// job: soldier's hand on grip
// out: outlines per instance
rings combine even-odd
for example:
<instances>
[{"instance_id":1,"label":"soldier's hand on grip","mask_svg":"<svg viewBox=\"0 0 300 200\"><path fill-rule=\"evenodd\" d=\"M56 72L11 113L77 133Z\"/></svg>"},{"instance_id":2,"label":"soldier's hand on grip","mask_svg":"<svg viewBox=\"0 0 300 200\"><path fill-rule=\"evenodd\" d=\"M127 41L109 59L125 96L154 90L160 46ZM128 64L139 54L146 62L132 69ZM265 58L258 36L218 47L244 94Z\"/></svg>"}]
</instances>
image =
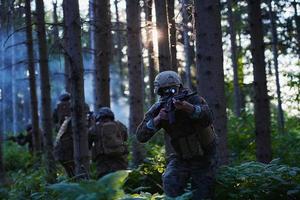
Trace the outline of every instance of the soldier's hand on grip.
<instances>
[{"instance_id":1,"label":"soldier's hand on grip","mask_svg":"<svg viewBox=\"0 0 300 200\"><path fill-rule=\"evenodd\" d=\"M188 102L184 100L184 101L177 100L173 98L173 103L176 109L181 110L183 110L189 113L192 113L194 109L193 105Z\"/></svg>"}]
</instances>

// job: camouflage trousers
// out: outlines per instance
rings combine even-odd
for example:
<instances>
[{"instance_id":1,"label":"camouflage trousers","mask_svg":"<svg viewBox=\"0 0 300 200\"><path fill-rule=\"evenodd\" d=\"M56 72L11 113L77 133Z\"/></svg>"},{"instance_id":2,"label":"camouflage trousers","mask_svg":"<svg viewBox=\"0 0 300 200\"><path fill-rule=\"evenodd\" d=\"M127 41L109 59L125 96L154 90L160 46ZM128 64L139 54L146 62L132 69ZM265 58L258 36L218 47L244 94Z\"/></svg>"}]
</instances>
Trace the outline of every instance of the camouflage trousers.
<instances>
[{"instance_id":1,"label":"camouflage trousers","mask_svg":"<svg viewBox=\"0 0 300 200\"><path fill-rule=\"evenodd\" d=\"M109 173L114 172L119 170L123 170L127 169L128 165L127 155L123 155L123 156L112 157L106 156L97 156L96 160L97 177L99 178Z\"/></svg>"},{"instance_id":2,"label":"camouflage trousers","mask_svg":"<svg viewBox=\"0 0 300 200\"><path fill-rule=\"evenodd\" d=\"M60 161L60 163L64 168L69 178L71 178L75 176L75 165L74 161Z\"/></svg>"},{"instance_id":3,"label":"camouflage trousers","mask_svg":"<svg viewBox=\"0 0 300 200\"><path fill-rule=\"evenodd\" d=\"M205 151L205 155L194 159L184 160L177 156L171 157L170 161L167 166L162 178L163 180L163 188L166 195L170 197L176 197L182 195L190 180L191 181L192 191L192 195L194 200L208 199L213 199L214 193L214 186L216 169L217 165L216 145L214 142L210 147L208 151Z\"/></svg>"}]
</instances>

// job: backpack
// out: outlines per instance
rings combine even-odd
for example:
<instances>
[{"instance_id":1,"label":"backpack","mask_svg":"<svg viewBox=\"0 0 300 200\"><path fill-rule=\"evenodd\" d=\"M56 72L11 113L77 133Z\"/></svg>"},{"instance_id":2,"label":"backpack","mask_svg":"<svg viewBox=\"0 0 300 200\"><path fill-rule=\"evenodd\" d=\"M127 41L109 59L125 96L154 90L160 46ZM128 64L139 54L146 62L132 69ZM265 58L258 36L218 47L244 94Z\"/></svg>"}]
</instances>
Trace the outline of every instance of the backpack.
<instances>
[{"instance_id":1,"label":"backpack","mask_svg":"<svg viewBox=\"0 0 300 200\"><path fill-rule=\"evenodd\" d=\"M94 145L96 156L100 155L115 156L119 156L124 155L127 151L127 147L125 143L124 138L123 132L124 130L122 126L118 122L115 121L103 123L98 123L96 124L96 128L95 147Z\"/></svg>"}]
</instances>

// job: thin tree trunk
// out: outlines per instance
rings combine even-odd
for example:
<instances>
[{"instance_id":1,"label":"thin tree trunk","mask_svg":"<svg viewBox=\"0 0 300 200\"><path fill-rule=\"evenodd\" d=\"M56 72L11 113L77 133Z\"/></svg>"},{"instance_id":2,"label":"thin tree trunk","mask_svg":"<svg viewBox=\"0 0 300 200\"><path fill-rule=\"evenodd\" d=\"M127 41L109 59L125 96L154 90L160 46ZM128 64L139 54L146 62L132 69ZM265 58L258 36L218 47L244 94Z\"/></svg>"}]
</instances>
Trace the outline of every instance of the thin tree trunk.
<instances>
[{"instance_id":1,"label":"thin tree trunk","mask_svg":"<svg viewBox=\"0 0 300 200\"><path fill-rule=\"evenodd\" d=\"M97 107L106 106L110 107L110 89L109 84L110 86L109 73L109 67L111 55L111 30L110 1L108 0L95 0L95 21L96 19L95 28L95 33L96 55L95 59L96 67L95 65L96 87L96 103Z\"/></svg>"},{"instance_id":2,"label":"thin tree trunk","mask_svg":"<svg viewBox=\"0 0 300 200\"><path fill-rule=\"evenodd\" d=\"M71 95L72 119L72 125L74 148L74 158L76 166L76 175L80 178L87 178L89 173L89 162L88 143L88 139L86 121L85 98L84 96L83 63L81 41L81 33L80 20L78 0L64 0L63 4L64 8L65 20L67 28L67 37L69 38L67 46L67 53L71 66L70 70L71 74Z\"/></svg>"},{"instance_id":3,"label":"thin tree trunk","mask_svg":"<svg viewBox=\"0 0 300 200\"><path fill-rule=\"evenodd\" d=\"M243 69L244 65L242 61L243 55L242 41L241 37L242 33L240 28L237 32L238 38L237 52L238 58L238 74L240 90L240 97L241 107L241 111L244 111L246 106L246 103L244 91L244 76ZM236 15L235 18L238 21L242 20L241 17L242 16Z\"/></svg>"},{"instance_id":4,"label":"thin tree trunk","mask_svg":"<svg viewBox=\"0 0 300 200\"><path fill-rule=\"evenodd\" d=\"M89 38L90 42L90 46L91 64L89 65L91 65L94 72L96 71L95 66L96 66L95 63L95 7L94 0L89 0L89 18L90 22L89 27L90 31ZM93 103L95 108L97 107L96 102L96 77L94 74L93 79L93 83L92 81L93 87L93 91L94 99L93 97L94 102Z\"/></svg>"},{"instance_id":5,"label":"thin tree trunk","mask_svg":"<svg viewBox=\"0 0 300 200\"><path fill-rule=\"evenodd\" d=\"M11 83L12 101L12 130L14 135L16 135L18 130L17 129L17 101L16 82L16 58L15 51L16 45L15 47L16 42L15 37L16 37L16 33L15 33L14 32L14 10L11 10L10 17L10 33L13 35L11 37L11 60Z\"/></svg>"},{"instance_id":6,"label":"thin tree trunk","mask_svg":"<svg viewBox=\"0 0 300 200\"><path fill-rule=\"evenodd\" d=\"M168 0L167 4L168 10L168 18L170 26L169 27L170 41L171 59L171 66L172 70L178 72L177 60L177 56L176 43L177 43L176 38L177 40L176 33L176 27L174 9L175 11L175 0Z\"/></svg>"},{"instance_id":7,"label":"thin tree trunk","mask_svg":"<svg viewBox=\"0 0 300 200\"><path fill-rule=\"evenodd\" d=\"M124 85L124 74L125 76L122 60L122 51L121 47L122 42L121 37L121 29L119 17L118 0L116 0L114 1L116 16L116 29L117 49L117 61L118 65L120 82L120 86L121 94L124 95L125 88Z\"/></svg>"},{"instance_id":8,"label":"thin tree trunk","mask_svg":"<svg viewBox=\"0 0 300 200\"><path fill-rule=\"evenodd\" d=\"M0 186L6 183L5 169L4 166L3 151L2 147L3 141L3 136L4 132L1 131L0 134Z\"/></svg>"},{"instance_id":9,"label":"thin tree trunk","mask_svg":"<svg viewBox=\"0 0 300 200\"><path fill-rule=\"evenodd\" d=\"M70 70L70 61L67 54L66 50L69 38L68 39L67 32L68 32L65 19L66 18L65 13L65 9L63 5L63 28L64 30L63 34L63 38L64 56L64 66L65 84L65 89L68 93L69 92L71 91Z\"/></svg>"},{"instance_id":10,"label":"thin tree trunk","mask_svg":"<svg viewBox=\"0 0 300 200\"><path fill-rule=\"evenodd\" d=\"M29 76L30 98L31 111L31 115L32 131L33 150L35 153L41 151L41 144L39 128L38 109L37 95L36 88L36 83L35 72L33 48L32 28L31 9L31 3L30 5L31 0L26 0L25 2L26 22L26 26L27 48L28 66Z\"/></svg>"},{"instance_id":11,"label":"thin tree trunk","mask_svg":"<svg viewBox=\"0 0 300 200\"><path fill-rule=\"evenodd\" d=\"M57 0L53 0L52 5L53 3L53 24L54 22L53 29L53 41L56 48L59 40L58 22L57 9Z\"/></svg>"},{"instance_id":12,"label":"thin tree trunk","mask_svg":"<svg viewBox=\"0 0 300 200\"><path fill-rule=\"evenodd\" d=\"M195 55L194 49L194 45L191 45L193 42L191 35L193 34L193 27L188 25L190 24L192 25L192 17L191 0L182 0L182 8L183 28L183 38L184 42L185 62L185 75L186 85L190 88L192 88L192 81L191 72L191 68L194 63Z\"/></svg>"},{"instance_id":13,"label":"thin tree trunk","mask_svg":"<svg viewBox=\"0 0 300 200\"><path fill-rule=\"evenodd\" d=\"M167 6L166 0L155 0L156 18L156 23L157 29L159 36L158 44L159 62L160 69L158 70L161 72L166 70L170 70L172 69L171 64L171 59L170 48L168 23Z\"/></svg>"},{"instance_id":14,"label":"thin tree trunk","mask_svg":"<svg viewBox=\"0 0 300 200\"><path fill-rule=\"evenodd\" d=\"M234 15L232 9L232 0L227 0L228 11L229 29L230 33L231 49L231 57L233 69L234 81L233 79L234 85L234 111L236 116L239 117L240 117L241 113L241 95L239 83L238 70L237 50L236 39L236 33Z\"/></svg>"},{"instance_id":15,"label":"thin tree trunk","mask_svg":"<svg viewBox=\"0 0 300 200\"><path fill-rule=\"evenodd\" d=\"M218 146L218 151L220 159L220 164L228 164L227 131L227 127L226 108L224 82L223 60L222 39L221 28L220 5L219 1L215 0L195 0L195 17L196 39L196 48L197 80L198 90L199 94L205 98L210 106L214 114L214 124L215 130L220 139Z\"/></svg>"},{"instance_id":16,"label":"thin tree trunk","mask_svg":"<svg viewBox=\"0 0 300 200\"><path fill-rule=\"evenodd\" d=\"M272 40L272 48L274 63L275 73L276 81L277 103L278 119L278 123L279 133L284 134L284 116L282 106L281 95L280 86L278 64L278 48L277 50L278 42L277 32L276 17L276 13L272 11L272 4L271 6L272 0L268 0L269 14L271 22Z\"/></svg>"},{"instance_id":17,"label":"thin tree trunk","mask_svg":"<svg viewBox=\"0 0 300 200\"><path fill-rule=\"evenodd\" d=\"M44 136L44 143L46 158L46 163L47 181L51 183L55 181L56 175L56 169L55 162L53 154L52 128L51 105L51 99L50 92L51 90L49 77L48 56L47 44L46 42L45 21L44 17L45 15L44 8L44 4L43 0L36 0L36 6L37 28L38 44L39 48L40 72L41 98L42 107L41 111L43 132Z\"/></svg>"},{"instance_id":18,"label":"thin tree trunk","mask_svg":"<svg viewBox=\"0 0 300 200\"><path fill-rule=\"evenodd\" d=\"M137 141L134 135L135 131L139 124L139 122L143 120L143 103L144 101L143 96L143 92L142 61L141 36L141 30L140 23L141 25L140 16L140 10L139 0L127 0L126 3L127 25L128 37L128 59L129 81L129 103L130 107L129 126L129 132L132 138L133 156L133 162L134 166L137 166L143 162L144 158L144 152L143 145Z\"/></svg>"},{"instance_id":19,"label":"thin tree trunk","mask_svg":"<svg viewBox=\"0 0 300 200\"><path fill-rule=\"evenodd\" d=\"M4 135L5 130L6 132L5 121L5 114L4 107L5 109L3 93L4 93L4 75L5 77L4 70L4 52L3 48L1 48L0 51L0 63L1 83L1 95L0 99L1 107L1 112L2 120L0 132L0 185L6 184L5 183L6 181L5 176L5 172L3 154L2 147ZM0 30L4 29L5 19L3 15L4 11L4 6L2 1L1 0L0 11ZM4 38L2 34L4 33L0 33L0 43L1 47L3 47Z\"/></svg>"},{"instance_id":20,"label":"thin tree trunk","mask_svg":"<svg viewBox=\"0 0 300 200\"><path fill-rule=\"evenodd\" d=\"M149 72L149 76L150 94L150 101L152 105L155 101L154 86L154 81L156 73L155 66L155 62L154 57L155 57L154 53L153 40L153 27L152 14L152 10L153 0L145 0L145 9L147 28L147 41L148 59L149 66L148 68Z\"/></svg>"},{"instance_id":21,"label":"thin tree trunk","mask_svg":"<svg viewBox=\"0 0 300 200\"><path fill-rule=\"evenodd\" d=\"M156 18L156 22L159 35L158 45L159 61L159 70L160 72L168 70L172 70L171 61L171 54L169 38L168 20L167 9L167 5L166 0L155 0ZM171 145L171 140L169 136L165 133L164 136L164 140L166 152L166 156L168 157L174 151Z\"/></svg>"},{"instance_id":22,"label":"thin tree trunk","mask_svg":"<svg viewBox=\"0 0 300 200\"><path fill-rule=\"evenodd\" d=\"M270 114L269 99L268 94L267 87L264 50L261 9L260 7L261 1L259 0L248 0L249 18L250 25L251 45L251 50L253 63L254 73L254 105L255 124L256 142L256 155L259 162L267 163L271 161L272 156L271 151L271 144L270 121Z\"/></svg>"},{"instance_id":23,"label":"thin tree trunk","mask_svg":"<svg viewBox=\"0 0 300 200\"><path fill-rule=\"evenodd\" d=\"M296 31L297 37L296 35L298 50L298 55L300 58L300 16L298 16L297 4L299 4L295 1L297 0L294 0L292 4L294 9L294 18L296 26Z\"/></svg>"}]
</instances>

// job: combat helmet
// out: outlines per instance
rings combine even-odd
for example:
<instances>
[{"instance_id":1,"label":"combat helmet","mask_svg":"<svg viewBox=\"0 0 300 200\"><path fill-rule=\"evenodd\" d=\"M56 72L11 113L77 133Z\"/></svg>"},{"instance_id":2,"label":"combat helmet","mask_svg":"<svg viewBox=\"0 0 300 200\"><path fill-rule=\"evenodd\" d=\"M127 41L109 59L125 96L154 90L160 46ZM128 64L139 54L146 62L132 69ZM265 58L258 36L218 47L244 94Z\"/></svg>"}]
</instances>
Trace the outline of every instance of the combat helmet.
<instances>
[{"instance_id":1,"label":"combat helmet","mask_svg":"<svg viewBox=\"0 0 300 200\"><path fill-rule=\"evenodd\" d=\"M162 71L164 72L160 72L155 78L154 83L154 93L158 94L160 93L160 89L163 88L173 86L182 86L182 82L181 79L177 73L173 71Z\"/></svg>"},{"instance_id":2,"label":"combat helmet","mask_svg":"<svg viewBox=\"0 0 300 200\"><path fill-rule=\"evenodd\" d=\"M70 98L70 93L66 92L64 93L62 93L59 97L59 101L69 101L71 97Z\"/></svg>"},{"instance_id":3,"label":"combat helmet","mask_svg":"<svg viewBox=\"0 0 300 200\"><path fill-rule=\"evenodd\" d=\"M113 120L114 120L114 114L110 108L108 107L101 107L98 111L97 113L96 111L96 120L98 120L105 117L110 118Z\"/></svg>"}]
</instances>

